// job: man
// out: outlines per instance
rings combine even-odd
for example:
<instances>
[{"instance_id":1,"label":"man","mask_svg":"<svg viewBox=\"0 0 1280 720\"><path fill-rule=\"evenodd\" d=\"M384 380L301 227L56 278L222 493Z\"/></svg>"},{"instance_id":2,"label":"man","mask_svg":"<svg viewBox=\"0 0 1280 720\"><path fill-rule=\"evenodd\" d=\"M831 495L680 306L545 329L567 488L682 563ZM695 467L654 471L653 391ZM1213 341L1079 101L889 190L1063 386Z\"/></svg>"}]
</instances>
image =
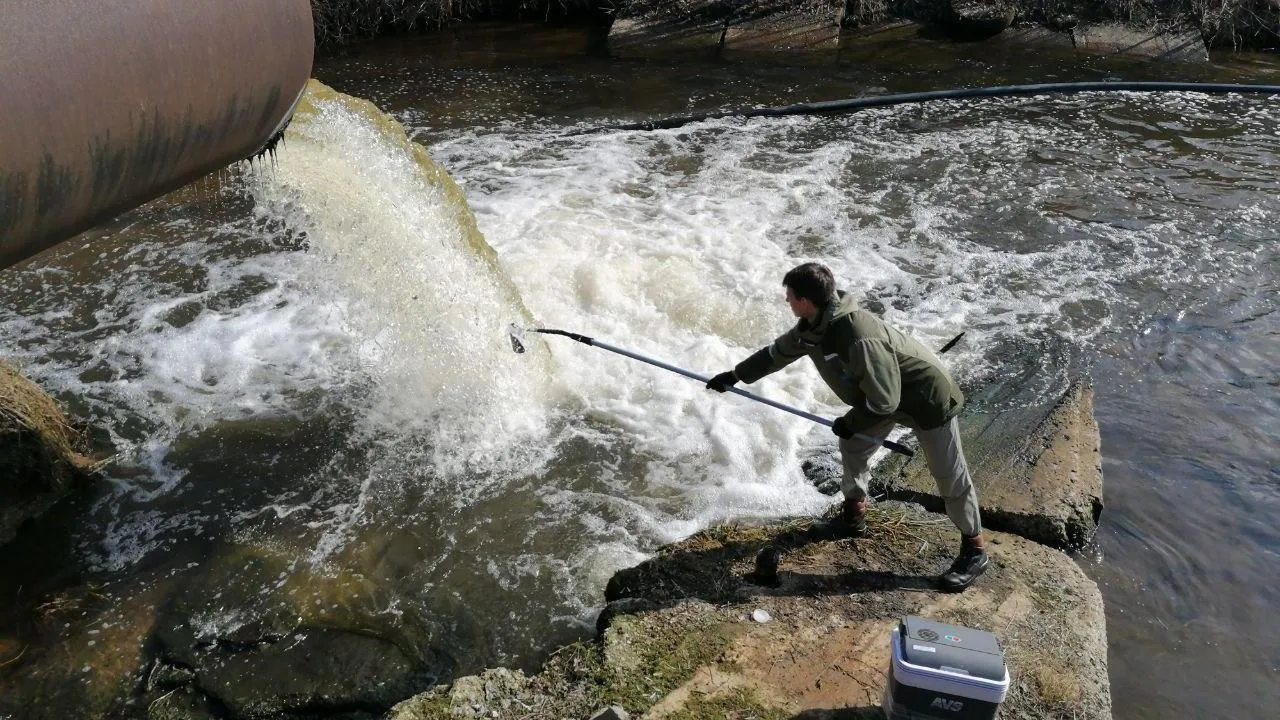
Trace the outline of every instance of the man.
<instances>
[{"instance_id":1,"label":"man","mask_svg":"<svg viewBox=\"0 0 1280 720\"><path fill-rule=\"evenodd\" d=\"M823 379L851 410L835 420L832 430L838 436L843 468L841 487L844 499L837 522L845 533L856 538L865 534L870 474L867 462L898 423L914 428L949 517L962 533L960 554L939 581L943 590L962 591L988 567L977 496L966 465L955 419L963 406L964 396L936 356L923 345L858 307L851 297L835 289L833 274L825 265L807 262L787 272L783 279L787 301L798 322L792 329L730 370L714 376L705 387L722 393L737 382L752 383L807 355L811 358Z\"/></svg>"}]
</instances>

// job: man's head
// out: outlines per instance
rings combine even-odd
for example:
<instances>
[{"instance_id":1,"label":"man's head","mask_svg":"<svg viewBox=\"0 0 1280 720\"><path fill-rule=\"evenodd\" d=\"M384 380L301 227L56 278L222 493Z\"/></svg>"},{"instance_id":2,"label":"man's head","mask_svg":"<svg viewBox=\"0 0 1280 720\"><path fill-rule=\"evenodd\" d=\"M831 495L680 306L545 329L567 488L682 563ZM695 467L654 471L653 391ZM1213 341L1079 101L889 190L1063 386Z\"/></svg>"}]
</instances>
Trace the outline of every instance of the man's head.
<instances>
[{"instance_id":1,"label":"man's head","mask_svg":"<svg viewBox=\"0 0 1280 720\"><path fill-rule=\"evenodd\" d=\"M831 271L824 265L817 263L804 263L787 272L783 279L788 304L796 317L813 321L825 306L828 300L835 293L835 283Z\"/></svg>"}]
</instances>

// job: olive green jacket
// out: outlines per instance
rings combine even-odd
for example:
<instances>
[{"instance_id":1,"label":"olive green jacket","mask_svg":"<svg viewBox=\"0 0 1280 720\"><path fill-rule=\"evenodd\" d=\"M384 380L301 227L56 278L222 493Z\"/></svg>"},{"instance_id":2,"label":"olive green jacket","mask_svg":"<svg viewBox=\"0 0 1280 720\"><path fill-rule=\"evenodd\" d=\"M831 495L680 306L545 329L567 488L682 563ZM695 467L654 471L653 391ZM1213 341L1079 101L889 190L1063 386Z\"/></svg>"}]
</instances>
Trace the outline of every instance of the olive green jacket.
<instances>
[{"instance_id":1,"label":"olive green jacket","mask_svg":"<svg viewBox=\"0 0 1280 720\"><path fill-rule=\"evenodd\" d=\"M769 346L758 351L736 366L734 371L739 380L750 384L806 355L811 358L823 379L841 400L852 407L845 420L854 431L861 431L888 419L919 429L931 429L941 426L958 414L964 403L963 395L935 354L919 342L888 325L872 314L857 307L853 299L842 291L831 297L814 323L803 319Z\"/></svg>"}]
</instances>

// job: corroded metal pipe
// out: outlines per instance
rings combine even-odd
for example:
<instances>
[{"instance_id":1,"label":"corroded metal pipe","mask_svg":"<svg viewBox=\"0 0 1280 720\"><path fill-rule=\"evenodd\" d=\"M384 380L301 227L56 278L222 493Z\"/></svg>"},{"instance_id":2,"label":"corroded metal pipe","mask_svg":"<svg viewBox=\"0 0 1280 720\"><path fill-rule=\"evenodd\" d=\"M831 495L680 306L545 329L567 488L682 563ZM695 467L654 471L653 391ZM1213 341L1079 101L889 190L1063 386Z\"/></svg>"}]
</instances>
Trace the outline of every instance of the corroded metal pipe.
<instances>
[{"instance_id":1,"label":"corroded metal pipe","mask_svg":"<svg viewBox=\"0 0 1280 720\"><path fill-rule=\"evenodd\" d=\"M1 0L0 5L0 269L27 258L103 220L261 150L283 129L310 75L313 55L313 26L309 0L134 0L125 3L96 0Z\"/></svg>"}]
</instances>

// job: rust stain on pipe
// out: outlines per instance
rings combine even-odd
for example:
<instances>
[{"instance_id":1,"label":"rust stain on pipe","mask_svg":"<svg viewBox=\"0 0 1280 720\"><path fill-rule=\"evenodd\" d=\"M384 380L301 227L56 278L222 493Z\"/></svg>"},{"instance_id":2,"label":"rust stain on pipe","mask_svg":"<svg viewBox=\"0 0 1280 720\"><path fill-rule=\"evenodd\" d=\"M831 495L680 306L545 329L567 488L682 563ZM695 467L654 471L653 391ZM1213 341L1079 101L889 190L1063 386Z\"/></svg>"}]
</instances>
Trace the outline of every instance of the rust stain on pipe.
<instances>
[{"instance_id":1,"label":"rust stain on pipe","mask_svg":"<svg viewBox=\"0 0 1280 720\"><path fill-rule=\"evenodd\" d=\"M313 55L313 27L309 0L133 0L127 3L105 3L100 0L0 0L0 209L0 269L27 258L99 222L263 149L287 120L310 75Z\"/></svg>"}]
</instances>

